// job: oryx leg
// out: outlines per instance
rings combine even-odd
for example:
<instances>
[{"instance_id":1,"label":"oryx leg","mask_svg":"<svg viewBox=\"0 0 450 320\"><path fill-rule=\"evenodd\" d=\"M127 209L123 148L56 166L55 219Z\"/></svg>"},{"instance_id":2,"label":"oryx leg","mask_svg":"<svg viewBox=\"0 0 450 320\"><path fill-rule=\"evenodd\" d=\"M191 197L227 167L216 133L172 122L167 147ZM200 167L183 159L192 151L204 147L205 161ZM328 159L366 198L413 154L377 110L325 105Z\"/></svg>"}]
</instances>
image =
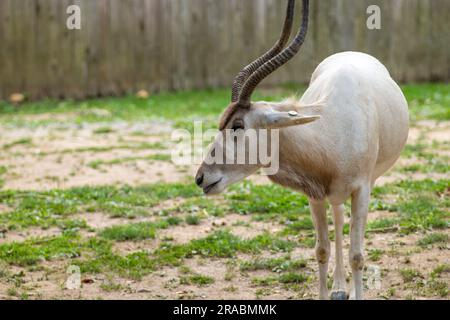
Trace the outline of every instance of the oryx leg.
<instances>
[{"instance_id":1,"label":"oryx leg","mask_svg":"<svg viewBox=\"0 0 450 320\"><path fill-rule=\"evenodd\" d=\"M335 267L333 277L333 284L332 291L330 296L332 300L347 300L346 285L345 272L343 258L343 242L342 244L343 238L344 214L344 204L340 205L332 205L333 212L333 216L335 231Z\"/></svg>"},{"instance_id":2,"label":"oryx leg","mask_svg":"<svg viewBox=\"0 0 450 320\"><path fill-rule=\"evenodd\" d=\"M323 300L328 299L327 276L329 256L330 256L330 243L328 233L328 226L327 219L326 206L325 201L318 201L310 199L310 206L313 220L316 232L316 245L315 250L316 256L319 266L319 298Z\"/></svg>"},{"instance_id":3,"label":"oryx leg","mask_svg":"<svg viewBox=\"0 0 450 320\"><path fill-rule=\"evenodd\" d=\"M363 299L363 281L364 255L363 248L364 234L368 211L370 195L370 185L362 186L356 191L352 195L351 221L350 226L350 242L349 261L352 271L352 288L350 294L350 299L354 299L359 300Z\"/></svg>"}]
</instances>

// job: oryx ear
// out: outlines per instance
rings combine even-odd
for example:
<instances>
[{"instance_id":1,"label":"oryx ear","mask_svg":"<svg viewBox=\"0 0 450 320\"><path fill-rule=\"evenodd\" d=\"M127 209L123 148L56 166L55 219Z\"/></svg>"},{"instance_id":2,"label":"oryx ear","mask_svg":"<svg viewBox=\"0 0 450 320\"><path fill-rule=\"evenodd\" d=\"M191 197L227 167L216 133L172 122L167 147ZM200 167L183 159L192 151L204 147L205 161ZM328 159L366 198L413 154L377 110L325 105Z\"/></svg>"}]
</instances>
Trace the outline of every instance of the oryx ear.
<instances>
[{"instance_id":1,"label":"oryx ear","mask_svg":"<svg viewBox=\"0 0 450 320\"><path fill-rule=\"evenodd\" d=\"M302 115L295 111L284 112L276 111L271 111L264 115L265 119L264 120L264 127L270 129L278 129L298 125L309 123L317 120L322 117L319 115L312 115L308 116Z\"/></svg>"}]
</instances>

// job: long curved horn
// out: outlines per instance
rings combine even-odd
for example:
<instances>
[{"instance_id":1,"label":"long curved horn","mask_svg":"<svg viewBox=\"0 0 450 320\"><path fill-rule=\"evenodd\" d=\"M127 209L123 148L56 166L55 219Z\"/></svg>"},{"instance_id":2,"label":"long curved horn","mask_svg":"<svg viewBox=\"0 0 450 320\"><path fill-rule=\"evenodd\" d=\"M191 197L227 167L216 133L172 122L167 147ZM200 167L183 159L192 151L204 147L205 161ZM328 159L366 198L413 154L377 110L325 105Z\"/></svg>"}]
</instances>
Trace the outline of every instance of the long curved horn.
<instances>
[{"instance_id":1,"label":"long curved horn","mask_svg":"<svg viewBox=\"0 0 450 320\"><path fill-rule=\"evenodd\" d=\"M271 59L283 49L287 43L289 39L291 33L293 22L295 4L295 0L289 0L288 2L286 16L283 28L281 35L279 39L272 48L263 55L244 68L235 78L233 82L232 91L232 102L236 102L238 100L240 92L245 82L252 73L256 71L259 67Z\"/></svg>"},{"instance_id":2,"label":"long curved horn","mask_svg":"<svg viewBox=\"0 0 450 320\"><path fill-rule=\"evenodd\" d=\"M248 79L245 83L238 98L238 104L244 107L249 107L252 93L261 81L290 60L298 53L305 39L307 33L309 18L309 0L303 0L303 18L301 28L290 45L281 52L257 69Z\"/></svg>"}]
</instances>

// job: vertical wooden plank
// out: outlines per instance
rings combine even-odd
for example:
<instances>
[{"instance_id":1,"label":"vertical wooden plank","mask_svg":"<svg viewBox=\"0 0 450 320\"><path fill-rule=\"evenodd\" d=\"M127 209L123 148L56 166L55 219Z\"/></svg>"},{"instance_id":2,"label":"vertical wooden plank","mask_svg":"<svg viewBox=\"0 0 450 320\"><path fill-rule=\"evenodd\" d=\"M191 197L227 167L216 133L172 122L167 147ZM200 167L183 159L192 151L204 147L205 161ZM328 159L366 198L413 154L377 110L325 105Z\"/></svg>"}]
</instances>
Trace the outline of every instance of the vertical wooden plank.
<instances>
[{"instance_id":1,"label":"vertical wooden plank","mask_svg":"<svg viewBox=\"0 0 450 320\"><path fill-rule=\"evenodd\" d=\"M98 52L97 65L97 72L96 76L98 83L98 88L97 95L104 96L111 94L113 91L110 83L112 82L110 70L113 66L112 61L114 52L114 48L111 44L110 11L110 0L97 0L97 11L95 28L98 30L97 37Z\"/></svg>"},{"instance_id":2,"label":"vertical wooden plank","mask_svg":"<svg viewBox=\"0 0 450 320\"><path fill-rule=\"evenodd\" d=\"M329 12L331 7L330 2L320 1L314 1L315 8L314 9L315 14L314 19L314 27L316 28L315 43L315 57L316 57L314 61L316 65L324 58L330 54L332 50L330 49L331 45L330 36L330 27L332 24L333 18Z\"/></svg>"},{"instance_id":3,"label":"vertical wooden plank","mask_svg":"<svg viewBox=\"0 0 450 320\"><path fill-rule=\"evenodd\" d=\"M83 0L83 15L85 19L83 21L83 28L85 29L86 35L85 42L86 40L85 51L83 57L85 60L86 79L85 94L88 97L95 97L98 91L97 89L96 70L95 66L98 58L96 29L95 25L97 9L97 1Z\"/></svg>"},{"instance_id":4,"label":"vertical wooden plank","mask_svg":"<svg viewBox=\"0 0 450 320\"><path fill-rule=\"evenodd\" d=\"M354 37L353 42L354 46L353 50L358 51L365 51L365 41L367 34L369 31L366 26L367 15L366 14L367 6L365 1L361 1L355 2L353 0L352 4L355 8L355 15L352 20L353 20L353 31Z\"/></svg>"},{"instance_id":5,"label":"vertical wooden plank","mask_svg":"<svg viewBox=\"0 0 450 320\"><path fill-rule=\"evenodd\" d=\"M11 79L11 63L9 58L11 49L11 30L10 26L11 16L10 1L0 1L0 40L3 48L0 51L0 66L1 64L0 73L0 99L7 99L7 98L11 92L10 84L9 86L10 81L6 81L5 79Z\"/></svg>"},{"instance_id":6,"label":"vertical wooden plank","mask_svg":"<svg viewBox=\"0 0 450 320\"><path fill-rule=\"evenodd\" d=\"M71 97L79 99L86 97L89 90L89 71L88 67L89 55L89 49L88 36L89 32L88 17L88 12L89 8L87 5L87 0L76 0L71 3L77 5L80 7L82 13L81 17L82 25L82 30L73 30L69 32L69 36L71 44L71 66L72 73L71 90L72 92Z\"/></svg>"},{"instance_id":7,"label":"vertical wooden plank","mask_svg":"<svg viewBox=\"0 0 450 320\"><path fill-rule=\"evenodd\" d=\"M411 40L411 34L416 34L418 30L418 27L416 23L416 11L418 8L418 0L411 0L404 3L402 10L401 23L401 45L405 51L404 59L401 63L402 73L404 77L403 81L408 82L413 81L414 69L410 66L417 64L417 56L414 51L417 46L416 42Z\"/></svg>"},{"instance_id":8,"label":"vertical wooden plank","mask_svg":"<svg viewBox=\"0 0 450 320\"><path fill-rule=\"evenodd\" d=\"M316 36L320 34L323 24L320 20L314 1L310 4L310 22L306 39L297 57L295 57L291 63L291 67L285 68L291 71L290 76L286 81L298 83L308 83L310 79L312 72L316 66L315 61L317 58L315 54L316 44ZM296 35L301 25L302 15L302 4L298 2L297 9L297 20L294 31ZM281 29L281 22L278 22L278 29ZM280 15L280 16L284 16L285 7Z\"/></svg>"},{"instance_id":9,"label":"vertical wooden plank","mask_svg":"<svg viewBox=\"0 0 450 320\"><path fill-rule=\"evenodd\" d=\"M171 7L170 1L159 0L158 8L159 10L158 14L160 17L157 33L157 39L159 46L159 60L160 62L158 66L159 74L158 80L159 82L159 90L166 90L170 89L171 85L170 80L170 70L168 64L172 38L172 32L170 29Z\"/></svg>"},{"instance_id":10,"label":"vertical wooden plank","mask_svg":"<svg viewBox=\"0 0 450 320\"><path fill-rule=\"evenodd\" d=\"M25 73L23 61L25 60L25 52L23 51L26 39L24 37L26 25L21 24L21 8L20 3L16 1L11 3L11 26L12 44L10 52L11 56L9 58L12 64L12 79L12 88L14 92L22 92L26 93L25 80Z\"/></svg>"},{"instance_id":11,"label":"vertical wooden plank","mask_svg":"<svg viewBox=\"0 0 450 320\"><path fill-rule=\"evenodd\" d=\"M115 94L120 94L125 91L124 84L124 80L123 67L126 63L123 62L125 58L123 51L123 36L124 30L121 25L123 22L120 15L121 9L121 1L112 1L110 10L111 20L111 34L112 32L111 41L112 44L110 48L114 52L111 57L110 63L112 70L111 69L112 78L114 83L113 86Z\"/></svg>"},{"instance_id":12,"label":"vertical wooden plank","mask_svg":"<svg viewBox=\"0 0 450 320\"><path fill-rule=\"evenodd\" d=\"M158 80L159 50L159 45L157 37L159 19L158 16L159 11L158 4L157 0L151 0L147 2L146 13L148 24L148 49L146 53L147 59L149 64L145 80L148 84L147 86L150 91L154 92L158 91L159 87Z\"/></svg>"},{"instance_id":13,"label":"vertical wooden plank","mask_svg":"<svg viewBox=\"0 0 450 320\"><path fill-rule=\"evenodd\" d=\"M445 81L448 83L450 79L450 56L449 52L450 32L448 18L450 15L450 2L445 0L432 0L430 3L430 19L431 21L430 32L427 36L428 42L428 49L430 53L430 71L428 80L435 81Z\"/></svg>"},{"instance_id":14,"label":"vertical wooden plank","mask_svg":"<svg viewBox=\"0 0 450 320\"><path fill-rule=\"evenodd\" d=\"M192 55L191 59L192 63L194 78L192 87L188 89L194 89L201 88L205 82L202 78L203 72L203 61L205 57L203 53L206 47L205 43L203 40L205 33L202 29L202 23L203 15L202 9L203 5L198 1L193 0L190 7L191 11L191 34L193 41L193 45L191 45Z\"/></svg>"},{"instance_id":15,"label":"vertical wooden plank","mask_svg":"<svg viewBox=\"0 0 450 320\"><path fill-rule=\"evenodd\" d=\"M127 0L123 2L124 4L123 12L125 20L122 22L123 26L126 30L127 36L123 39L126 44L124 48L127 57L126 66L124 66L124 71L127 75L126 93L130 93L137 90L137 84L139 81L139 76L141 72L141 67L139 57L139 52L141 49L141 36L140 25L141 21L137 13L137 10L141 10L139 1L133 0Z\"/></svg>"},{"instance_id":16,"label":"vertical wooden plank","mask_svg":"<svg viewBox=\"0 0 450 320\"><path fill-rule=\"evenodd\" d=\"M59 67L60 62L59 60L60 44L59 33L62 28L62 26L58 24L57 0L47 0L42 3L45 10L48 18L47 22L48 38L47 47L48 45L48 59L47 64L49 79L48 78L49 83L47 96L54 98L58 98L58 92L61 82L62 74Z\"/></svg>"},{"instance_id":17,"label":"vertical wooden plank","mask_svg":"<svg viewBox=\"0 0 450 320\"><path fill-rule=\"evenodd\" d=\"M57 87L53 94L58 98L65 98L71 96L71 87L73 72L71 63L72 57L72 47L70 35L71 32L79 32L79 30L69 30L66 25L67 15L66 11L68 6L73 3L66 0L60 0L55 3L55 37L56 45L55 56L57 61L56 72Z\"/></svg>"},{"instance_id":18,"label":"vertical wooden plank","mask_svg":"<svg viewBox=\"0 0 450 320\"><path fill-rule=\"evenodd\" d=\"M146 16L146 1L140 0L135 0L132 4L132 8L136 23L135 30L135 34L132 38L134 50L134 61L133 61L135 73L135 86L134 90L146 89L145 79L148 72L149 61L151 58L146 56L146 52L148 51L148 20Z\"/></svg>"},{"instance_id":19,"label":"vertical wooden plank","mask_svg":"<svg viewBox=\"0 0 450 320\"><path fill-rule=\"evenodd\" d=\"M49 39L49 26L48 22L49 18L48 11L48 7L45 3L45 1L37 0L35 3L34 11L36 16L36 23L35 36L35 48L36 46L35 58L34 60L36 65L35 72L40 75L39 82L39 89L34 98L39 98L49 96L50 92L50 74L48 70L49 54L48 45Z\"/></svg>"},{"instance_id":20,"label":"vertical wooden plank","mask_svg":"<svg viewBox=\"0 0 450 320\"><path fill-rule=\"evenodd\" d=\"M87 17L85 22L87 35L87 51L85 56L87 61L87 79L88 87L87 89L89 97L98 97L104 94L104 89L107 85L107 70L105 70L108 63L108 52L110 49L108 46L108 41L104 38L107 34L107 30L109 22L109 12L107 4L105 0L101 0L97 1L88 1L84 2L84 15Z\"/></svg>"},{"instance_id":21,"label":"vertical wooden plank","mask_svg":"<svg viewBox=\"0 0 450 320\"><path fill-rule=\"evenodd\" d=\"M250 61L245 53L246 47L243 37L242 28L242 19L243 12L242 1L238 0L230 0L229 4L228 25L230 29L231 38L227 48L228 55L231 66L231 73L228 78L231 85L234 76Z\"/></svg>"},{"instance_id":22,"label":"vertical wooden plank","mask_svg":"<svg viewBox=\"0 0 450 320\"><path fill-rule=\"evenodd\" d=\"M162 5L164 0L153 0L151 9L153 13L152 16L151 32L152 44L152 66L151 79L153 91L160 91L164 86L161 79L162 71L161 61L163 54L163 44L162 44L164 37L162 28L163 28Z\"/></svg>"},{"instance_id":23,"label":"vertical wooden plank","mask_svg":"<svg viewBox=\"0 0 450 320\"><path fill-rule=\"evenodd\" d=\"M216 87L227 88L231 88L232 68L232 64L228 55L228 49L231 45L232 41L232 35L229 24L230 20L230 13L229 4L221 1L216 4L218 5L211 4L214 8L214 13L211 18L213 21L217 21L216 26L216 33L213 37L212 42L217 49L215 57L214 66L222 65L222 68L215 68L215 70L210 72L215 72L217 78L213 85Z\"/></svg>"},{"instance_id":24,"label":"vertical wooden plank","mask_svg":"<svg viewBox=\"0 0 450 320\"><path fill-rule=\"evenodd\" d=\"M21 25L21 29L19 35L21 44L19 49L22 54L20 57L20 70L18 70L22 75L23 78L21 86L21 91L26 92L28 96L34 96L36 88L34 86L35 82L33 78L35 77L33 58L34 54L34 50L32 38L28 35L33 31L34 1L31 1L26 4L22 4L20 13L20 17L22 21Z\"/></svg>"},{"instance_id":25,"label":"vertical wooden plank","mask_svg":"<svg viewBox=\"0 0 450 320\"><path fill-rule=\"evenodd\" d=\"M174 0L172 3L172 17L170 20L171 39L172 39L170 55L170 60L172 61L170 71L170 81L172 85L171 90L179 90L185 88L185 85L183 79L186 75L183 71L183 61L179 58L183 53L181 46L183 45L183 41L182 41L184 37L182 29L183 28L182 24L181 15L182 5L180 1Z\"/></svg>"}]
</instances>

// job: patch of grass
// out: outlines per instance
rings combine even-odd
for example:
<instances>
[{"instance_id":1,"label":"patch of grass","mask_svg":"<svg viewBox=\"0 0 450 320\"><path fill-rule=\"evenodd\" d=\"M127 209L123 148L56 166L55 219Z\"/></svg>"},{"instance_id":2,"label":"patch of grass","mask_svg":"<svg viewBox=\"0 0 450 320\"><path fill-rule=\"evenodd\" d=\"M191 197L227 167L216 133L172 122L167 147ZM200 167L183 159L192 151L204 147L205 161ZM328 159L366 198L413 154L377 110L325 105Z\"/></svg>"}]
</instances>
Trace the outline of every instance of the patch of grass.
<instances>
[{"instance_id":1,"label":"patch of grass","mask_svg":"<svg viewBox=\"0 0 450 320\"><path fill-rule=\"evenodd\" d=\"M211 198L207 198L203 196L199 196L188 199L182 203L174 207L167 209L163 209L161 212L162 215L167 215L176 213L194 215L201 219L204 216L209 216L220 217L225 215L223 214L229 213L230 209L227 203L220 203Z\"/></svg>"},{"instance_id":2,"label":"patch of grass","mask_svg":"<svg viewBox=\"0 0 450 320\"><path fill-rule=\"evenodd\" d=\"M189 225L199 225L201 220L201 218L197 215L187 215L185 219L186 223Z\"/></svg>"},{"instance_id":3,"label":"patch of grass","mask_svg":"<svg viewBox=\"0 0 450 320\"><path fill-rule=\"evenodd\" d=\"M238 290L238 288L232 285L229 286L224 288L223 290L226 292L237 292Z\"/></svg>"},{"instance_id":4,"label":"patch of grass","mask_svg":"<svg viewBox=\"0 0 450 320\"><path fill-rule=\"evenodd\" d=\"M297 283L303 283L307 281L308 280L308 276L305 275L300 273L296 273L288 272L290 273L282 274L280 275L278 279L279 282L284 284Z\"/></svg>"},{"instance_id":5,"label":"patch of grass","mask_svg":"<svg viewBox=\"0 0 450 320\"><path fill-rule=\"evenodd\" d=\"M372 221L369 221L367 225L367 231L371 231L384 232L389 231L389 227L390 229L398 224L398 219L390 218L379 218L381 219L376 219Z\"/></svg>"},{"instance_id":6,"label":"patch of grass","mask_svg":"<svg viewBox=\"0 0 450 320\"><path fill-rule=\"evenodd\" d=\"M194 240L191 244L191 250L198 251L203 255L207 256L228 257L232 257L236 252L253 253L257 253L264 249L267 249L282 252L290 251L295 246L292 242L278 238L268 233L261 234L251 239L247 239L243 240L227 231L217 231L212 235L202 240Z\"/></svg>"},{"instance_id":7,"label":"patch of grass","mask_svg":"<svg viewBox=\"0 0 450 320\"><path fill-rule=\"evenodd\" d=\"M139 240L155 238L157 228L158 229L165 229L172 225L178 225L181 221L181 219L174 217L156 222L144 222L113 226L108 228L106 228L99 232L99 236L106 239L120 241L135 240Z\"/></svg>"},{"instance_id":8,"label":"patch of grass","mask_svg":"<svg viewBox=\"0 0 450 320\"><path fill-rule=\"evenodd\" d=\"M8 288L6 293L7 293L8 296L16 297L20 295L19 294L17 288L11 287L9 288Z\"/></svg>"},{"instance_id":9,"label":"patch of grass","mask_svg":"<svg viewBox=\"0 0 450 320\"><path fill-rule=\"evenodd\" d=\"M16 146L23 145L31 145L32 143L32 139L30 138L23 138L16 140L10 143L3 145L3 147L1 147L5 150L8 150Z\"/></svg>"},{"instance_id":10,"label":"patch of grass","mask_svg":"<svg viewBox=\"0 0 450 320\"><path fill-rule=\"evenodd\" d=\"M431 277L434 278L438 278L444 273L450 273L450 264L442 264L433 269L433 270L431 273Z\"/></svg>"},{"instance_id":11,"label":"patch of grass","mask_svg":"<svg viewBox=\"0 0 450 320\"><path fill-rule=\"evenodd\" d=\"M176 184L160 184L137 186L138 187L122 186L117 187L111 186L82 187L69 189L44 191L40 192L34 191L0 191L0 203L11 207L11 211L0 215L0 224L5 226L9 229L37 226L47 228L51 226L68 225L78 223L79 227L83 227L82 222L68 219L70 215L81 212L103 212L115 216L123 216L132 217L140 215L148 215L150 208L164 200L180 197L187 198L201 195L201 190L193 184Z\"/></svg>"},{"instance_id":12,"label":"patch of grass","mask_svg":"<svg viewBox=\"0 0 450 320\"><path fill-rule=\"evenodd\" d=\"M135 279L139 279L143 276L150 273L156 269L156 265L154 259L151 259L148 252L142 251L134 252L123 256L115 253L112 250L112 243L108 240L97 238L90 238L83 245L84 250L88 253L83 259L79 259L71 262L80 267L81 272L86 273L102 273L110 271L118 274L118 275Z\"/></svg>"},{"instance_id":13,"label":"patch of grass","mask_svg":"<svg viewBox=\"0 0 450 320\"><path fill-rule=\"evenodd\" d=\"M434 140L431 144L427 142L425 135L421 135L415 144L407 144L402 152L402 157L411 158L416 158L417 162L400 168L399 171L406 173L412 172L431 173L447 173L450 169L450 157L444 154L437 153L434 151L445 149L445 143L440 143Z\"/></svg>"},{"instance_id":14,"label":"patch of grass","mask_svg":"<svg viewBox=\"0 0 450 320\"><path fill-rule=\"evenodd\" d=\"M171 159L171 155L169 154L155 154L153 155L152 155L147 158L148 160L163 161L170 161Z\"/></svg>"},{"instance_id":15,"label":"patch of grass","mask_svg":"<svg viewBox=\"0 0 450 320\"><path fill-rule=\"evenodd\" d=\"M118 216L127 215L126 211L138 207L151 207L165 200L179 197L183 198L187 198L200 195L201 193L199 188L193 184L186 184L176 183L174 184L160 184L146 185L135 187L126 186L120 187L108 187L88 188L88 190L83 190L86 188L80 188L77 192L87 192L87 195L83 196L83 200L90 204L90 211L106 211Z\"/></svg>"},{"instance_id":16,"label":"patch of grass","mask_svg":"<svg viewBox=\"0 0 450 320\"><path fill-rule=\"evenodd\" d=\"M127 121L166 120L172 121L175 127L192 130L193 120L206 119L206 127L216 128L217 118L229 103L229 89L220 89L218 90L205 90L155 94L148 99L140 99L132 95L120 98L113 97L78 101L65 100L65 101L46 100L35 102L26 102L19 108L5 101L0 101L0 122L10 125L32 127L64 122L55 115L71 113L70 119L75 123L96 122L111 122L121 120ZM450 120L450 111L448 107L450 98L449 86L445 84L421 84L401 86L409 103L411 117L413 121L426 119L445 120ZM306 87L297 85L283 85L279 89L267 95L264 90L256 90L254 100L278 101L295 93L302 93ZM44 113L50 113L56 117L43 120L30 120L23 117L29 115L35 115Z\"/></svg>"},{"instance_id":17,"label":"patch of grass","mask_svg":"<svg viewBox=\"0 0 450 320\"><path fill-rule=\"evenodd\" d=\"M86 221L77 219L70 219L69 216L77 212L77 202L56 196L54 197L40 197L34 193L29 194L18 192L24 196L18 197L14 199L8 196L8 202L13 201L15 206L10 211L0 215L0 224L4 225L7 229L19 229L34 226L38 226L44 229L54 226L60 227L61 229L82 228L86 228Z\"/></svg>"},{"instance_id":18,"label":"patch of grass","mask_svg":"<svg viewBox=\"0 0 450 320\"><path fill-rule=\"evenodd\" d=\"M0 122L7 122L11 125L37 126L60 121L56 118L47 120L24 121L22 116L49 113L56 114L75 113L72 117L75 123L115 121L121 120L130 121L138 121L167 119L175 122L180 121L186 121L190 123L195 120L214 115L214 125L217 125L217 117L229 103L229 89L220 89L218 90L206 90L188 91L173 93L162 93L153 95L148 99L140 99L132 95L120 98L115 97L76 101L65 100L65 101L46 100L23 103L19 109L4 101L0 101ZM255 99L268 101L273 100L277 101L293 93L294 89L280 90L273 94L268 95L259 90L255 91ZM296 86L295 91L303 91L304 87ZM90 112L93 110L101 110L104 112ZM108 113L107 118L103 113Z\"/></svg>"},{"instance_id":19,"label":"patch of grass","mask_svg":"<svg viewBox=\"0 0 450 320\"><path fill-rule=\"evenodd\" d=\"M192 273L192 271L188 266L182 265L178 268L178 269L181 274L187 274Z\"/></svg>"},{"instance_id":20,"label":"patch of grass","mask_svg":"<svg viewBox=\"0 0 450 320\"><path fill-rule=\"evenodd\" d=\"M80 254L80 240L78 236L70 235L62 235L62 236L51 238L44 238L32 239L21 242L17 242L2 244L0 246L0 259L10 264L13 264L21 266L28 266L33 265L41 261L57 259L78 257Z\"/></svg>"},{"instance_id":21,"label":"patch of grass","mask_svg":"<svg viewBox=\"0 0 450 320\"><path fill-rule=\"evenodd\" d=\"M109 160L98 160L92 161L87 164L90 167L94 169L98 169L102 166L109 165L115 165L127 163L131 162L135 162L140 160L151 161L170 161L171 159L171 155L169 154L154 154L146 156L128 157L127 157Z\"/></svg>"},{"instance_id":22,"label":"patch of grass","mask_svg":"<svg viewBox=\"0 0 450 320\"><path fill-rule=\"evenodd\" d=\"M303 235L305 234L300 234L299 241L302 246L308 248L314 248L316 243L315 234L309 234Z\"/></svg>"},{"instance_id":23,"label":"patch of grass","mask_svg":"<svg viewBox=\"0 0 450 320\"><path fill-rule=\"evenodd\" d=\"M450 293L449 285L447 282L439 280L433 279L427 283L427 287L431 294L440 296L441 297L447 297Z\"/></svg>"},{"instance_id":24,"label":"patch of grass","mask_svg":"<svg viewBox=\"0 0 450 320\"><path fill-rule=\"evenodd\" d=\"M3 176L4 175L7 173L7 168L4 166L0 166L0 188L4 185L4 181Z\"/></svg>"},{"instance_id":25,"label":"patch of grass","mask_svg":"<svg viewBox=\"0 0 450 320\"><path fill-rule=\"evenodd\" d=\"M120 284L109 281L101 284L100 287L103 291L108 292L114 292L119 291L123 289L123 286Z\"/></svg>"},{"instance_id":26,"label":"patch of grass","mask_svg":"<svg viewBox=\"0 0 450 320\"><path fill-rule=\"evenodd\" d=\"M305 196L274 184L268 185L254 185L249 182L245 182L232 188L232 192L226 196L229 202L231 211L243 214L258 214L259 219L271 219L280 215L290 218L297 217L301 214L309 214L308 200Z\"/></svg>"},{"instance_id":27,"label":"patch of grass","mask_svg":"<svg viewBox=\"0 0 450 320\"><path fill-rule=\"evenodd\" d=\"M369 260L374 261L379 261L384 253L384 251L380 249L371 249L370 251L369 249L368 256Z\"/></svg>"},{"instance_id":28,"label":"patch of grass","mask_svg":"<svg viewBox=\"0 0 450 320\"><path fill-rule=\"evenodd\" d=\"M450 171L450 157L446 156L439 156L435 154L431 153L424 153L417 155L420 162L405 166L400 168L399 172L410 173L408 172L435 173L446 173Z\"/></svg>"},{"instance_id":29,"label":"patch of grass","mask_svg":"<svg viewBox=\"0 0 450 320\"><path fill-rule=\"evenodd\" d=\"M198 255L206 257L233 257L237 252L250 253L257 253L263 250L271 250L279 252L286 252L291 250L295 245L293 242L275 237L269 234L263 234L251 239L242 239L225 230L219 230L208 236L206 238L193 240L187 244L179 245L164 245L153 253L161 265L178 265L183 258L189 257L194 255Z\"/></svg>"},{"instance_id":30,"label":"patch of grass","mask_svg":"<svg viewBox=\"0 0 450 320\"><path fill-rule=\"evenodd\" d=\"M103 230L98 235L106 239L119 241L136 240L140 240L154 238L156 233L154 224L150 223L138 223L134 224L131 224L115 226L107 228Z\"/></svg>"},{"instance_id":31,"label":"patch of grass","mask_svg":"<svg viewBox=\"0 0 450 320\"><path fill-rule=\"evenodd\" d=\"M423 277L421 273L417 270L408 268L403 269L399 270L401 276L404 282L407 283L412 282L418 279L422 279Z\"/></svg>"},{"instance_id":32,"label":"patch of grass","mask_svg":"<svg viewBox=\"0 0 450 320\"><path fill-rule=\"evenodd\" d=\"M443 193L447 190L450 185L450 180L448 179L433 180L429 179L424 179L422 180L403 180L393 183L388 184L381 186L376 186L373 190L372 195L377 197L385 195L392 194L406 195L410 193L412 195L421 191L426 192L431 192L439 195Z\"/></svg>"},{"instance_id":33,"label":"patch of grass","mask_svg":"<svg viewBox=\"0 0 450 320\"><path fill-rule=\"evenodd\" d=\"M187 285L189 285L206 286L215 282L215 278L203 275L195 274L194 275L184 276L180 277L180 284Z\"/></svg>"},{"instance_id":34,"label":"patch of grass","mask_svg":"<svg viewBox=\"0 0 450 320\"><path fill-rule=\"evenodd\" d=\"M252 284L258 286L270 286L274 284L278 281L277 277L273 276L269 276L265 277L255 277L251 279Z\"/></svg>"},{"instance_id":35,"label":"patch of grass","mask_svg":"<svg viewBox=\"0 0 450 320\"><path fill-rule=\"evenodd\" d=\"M423 164L416 163L414 164L403 167L402 167L398 170L403 173L416 172L421 172L423 169Z\"/></svg>"},{"instance_id":36,"label":"patch of grass","mask_svg":"<svg viewBox=\"0 0 450 320\"><path fill-rule=\"evenodd\" d=\"M275 284L275 283L288 284L299 284L308 281L309 277L303 274L301 274L289 272L290 273L285 273L278 276L258 277L252 278L251 282L255 285L258 286L271 286Z\"/></svg>"},{"instance_id":37,"label":"patch of grass","mask_svg":"<svg viewBox=\"0 0 450 320\"><path fill-rule=\"evenodd\" d=\"M151 150L155 149L157 150L168 149L163 143L159 142L152 142L154 143L143 142L135 143L131 141L129 143L102 147L91 147L69 148L60 150L52 152L40 152L39 155L42 156L57 154L83 153L87 152L94 153L109 152L115 150Z\"/></svg>"},{"instance_id":38,"label":"patch of grass","mask_svg":"<svg viewBox=\"0 0 450 320\"><path fill-rule=\"evenodd\" d=\"M432 233L425 236L417 242L418 245L424 247L434 244L438 243L442 243L443 244L448 243L449 239L448 235L443 233Z\"/></svg>"},{"instance_id":39,"label":"patch of grass","mask_svg":"<svg viewBox=\"0 0 450 320\"><path fill-rule=\"evenodd\" d=\"M408 158L412 158L414 156L419 156L422 154L424 154L427 148L427 144L426 144L422 141L421 141L414 144L407 144L404 148L402 152L402 157Z\"/></svg>"},{"instance_id":40,"label":"patch of grass","mask_svg":"<svg viewBox=\"0 0 450 320\"><path fill-rule=\"evenodd\" d=\"M116 254L112 250L112 245L110 241L102 238L93 238L81 245L85 250L90 251L89 258L80 259L71 263L78 264L83 272L92 273L96 273L110 271L117 273L122 276L138 279L144 275L148 274L160 267L168 265L173 266L181 266L184 259L197 255L203 257L233 257L237 252L250 253L258 253L264 250L282 251L282 252L291 250L295 245L294 243L265 234L251 239L242 239L234 235L227 231L217 231L205 238L193 240L185 244L175 245L164 243L157 249L151 253L143 251L139 251L124 256Z\"/></svg>"},{"instance_id":41,"label":"patch of grass","mask_svg":"<svg viewBox=\"0 0 450 320\"><path fill-rule=\"evenodd\" d=\"M415 84L411 85L406 85L401 87L408 101L409 105L410 116L413 121L429 119L430 120L450 120L450 108L447 107L450 105L450 87L446 84Z\"/></svg>"},{"instance_id":42,"label":"patch of grass","mask_svg":"<svg viewBox=\"0 0 450 320\"><path fill-rule=\"evenodd\" d=\"M307 230L314 230L314 226L311 217L307 217L294 221L289 221L291 220L286 221L287 226L282 232L282 234L287 235L298 235L300 231Z\"/></svg>"},{"instance_id":43,"label":"patch of grass","mask_svg":"<svg viewBox=\"0 0 450 320\"><path fill-rule=\"evenodd\" d=\"M448 272L448 265L443 265L439 266L432 271L430 275L430 278L426 279L418 270L414 269L404 269L400 270L400 273L404 282L405 282L407 288L410 288L414 290L416 295L423 296L429 296L433 297L438 296L442 297L446 297L450 294L448 282L444 280L439 279L442 272Z\"/></svg>"},{"instance_id":44,"label":"patch of grass","mask_svg":"<svg viewBox=\"0 0 450 320\"><path fill-rule=\"evenodd\" d=\"M413 232L419 230L440 229L448 227L450 200L444 194L449 191L450 184L450 180L446 179L436 180L424 179L426 180L405 180L380 187L375 187L373 191L373 196L377 204L377 206L389 211L398 212L398 223L400 228L400 232L407 233ZM393 194L397 195L394 201L388 197Z\"/></svg>"},{"instance_id":45,"label":"patch of grass","mask_svg":"<svg viewBox=\"0 0 450 320\"><path fill-rule=\"evenodd\" d=\"M307 263L305 260L301 259L295 260L291 260L289 256L278 258L264 259L260 259L245 261L241 262L240 266L240 270L243 271L269 270L276 272L298 270L306 267Z\"/></svg>"},{"instance_id":46,"label":"patch of grass","mask_svg":"<svg viewBox=\"0 0 450 320\"><path fill-rule=\"evenodd\" d=\"M92 132L95 134L108 134L114 132L114 130L112 128L108 127L101 127L96 129Z\"/></svg>"},{"instance_id":47,"label":"patch of grass","mask_svg":"<svg viewBox=\"0 0 450 320\"><path fill-rule=\"evenodd\" d=\"M418 195L410 198L410 202L400 202L395 206L400 213L400 225L403 231L407 233L421 229L440 229L449 227L446 219L448 219L448 213L442 208L440 208L439 204L433 196L424 194L425 195Z\"/></svg>"}]
</instances>

